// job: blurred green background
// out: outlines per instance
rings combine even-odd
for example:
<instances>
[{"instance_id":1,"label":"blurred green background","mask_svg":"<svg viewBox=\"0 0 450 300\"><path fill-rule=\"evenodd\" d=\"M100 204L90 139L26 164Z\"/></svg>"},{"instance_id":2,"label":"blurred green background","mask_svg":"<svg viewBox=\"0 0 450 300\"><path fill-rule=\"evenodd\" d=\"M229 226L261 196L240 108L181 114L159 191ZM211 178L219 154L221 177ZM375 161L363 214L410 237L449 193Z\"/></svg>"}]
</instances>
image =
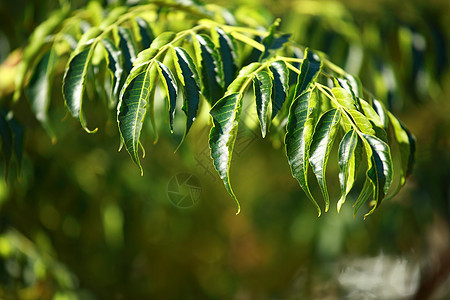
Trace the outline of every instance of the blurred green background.
<instances>
[{"instance_id":1,"label":"blurred green background","mask_svg":"<svg viewBox=\"0 0 450 300\"><path fill-rule=\"evenodd\" d=\"M255 128L241 126L231 170L234 189L241 201L242 212L236 217L234 204L214 171L208 152L209 127L199 122L195 123L184 145L174 154L180 135L171 136L165 124L160 124L161 136L157 144L153 144L151 131L144 138L145 153L143 178L125 151L118 152L119 139L113 118L103 114L97 118L99 132L93 136L83 132L76 121L67 116L59 89L55 86L50 115L59 141L54 145L23 101L15 105L16 118L27 128L22 173L18 180L17 168L12 168L7 182L0 180L0 299L436 299L450 299L450 97L450 3L446 0L420 1L253 1L216 1L243 19L250 13L268 26L276 16L282 18L282 31L293 33L293 40L326 53L331 60L362 79L363 84L389 106L417 138L416 163L414 173L398 196L383 203L376 213L363 221L363 210L353 219L350 200L337 215L335 206L319 218L290 172L283 148L276 140L262 139ZM18 0L12 1L0 0L0 60L4 61L13 50L25 45L30 33L59 5L57 1ZM330 193L336 199L339 193L337 164L332 162L327 173ZM88 1L72 1L72 7L81 6ZM201 118L208 120L206 107ZM4 164L1 160L0 173L4 173ZM181 183L192 175L186 184Z\"/></svg>"}]
</instances>

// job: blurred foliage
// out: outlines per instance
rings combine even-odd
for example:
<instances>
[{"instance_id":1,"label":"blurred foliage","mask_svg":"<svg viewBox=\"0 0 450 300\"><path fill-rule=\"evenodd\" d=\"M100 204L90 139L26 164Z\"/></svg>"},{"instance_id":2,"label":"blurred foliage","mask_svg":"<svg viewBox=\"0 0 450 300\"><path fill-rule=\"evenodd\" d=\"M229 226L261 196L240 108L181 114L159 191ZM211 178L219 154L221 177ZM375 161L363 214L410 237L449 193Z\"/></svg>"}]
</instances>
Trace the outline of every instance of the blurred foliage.
<instances>
[{"instance_id":1,"label":"blurred foliage","mask_svg":"<svg viewBox=\"0 0 450 300\"><path fill-rule=\"evenodd\" d=\"M398 196L384 203L381 209L364 222L361 217L351 218L351 206L344 206L339 215L333 210L319 218L290 174L282 149L274 148L271 142L258 137L251 126L243 128L244 136L238 143L233 163L241 165L232 170L236 190L241 195L243 210L238 217L212 167L207 150L208 129L194 125L185 145L174 155L178 139L165 132L157 145L146 142L147 158L142 164L147 176L139 177L131 160L118 152L115 123L102 122L101 133L93 136L80 131L75 121L67 117L59 89L55 89L52 102L59 104L50 112L58 142L54 146L25 103L16 103L16 117L25 128L36 128L25 133L25 154L21 168L12 168L7 182L0 180L0 298L9 299L340 299L404 299L416 294L416 299L446 299L450 296L448 276L450 248L450 74L448 58L450 30L448 1L369 1L317 2L324 8L319 15L306 10L308 2L292 2L287 0L258 3L254 1L228 1L224 4L244 16L248 13L260 15L262 20L275 16L282 17L285 32L294 32L297 41L322 51L370 84L369 88L392 106L417 138L417 161L414 173ZM58 4L54 1L1 1L0 54L2 62L12 50L23 45L35 26L44 20ZM181 171L196 175L202 188L199 202L191 208L179 208L168 200L168 182ZM339 197L339 186L330 187L330 197ZM83 5L86 1L72 2L72 7ZM379 79L372 82L370 74L379 74ZM329 174L338 174L331 167Z\"/></svg>"}]
</instances>

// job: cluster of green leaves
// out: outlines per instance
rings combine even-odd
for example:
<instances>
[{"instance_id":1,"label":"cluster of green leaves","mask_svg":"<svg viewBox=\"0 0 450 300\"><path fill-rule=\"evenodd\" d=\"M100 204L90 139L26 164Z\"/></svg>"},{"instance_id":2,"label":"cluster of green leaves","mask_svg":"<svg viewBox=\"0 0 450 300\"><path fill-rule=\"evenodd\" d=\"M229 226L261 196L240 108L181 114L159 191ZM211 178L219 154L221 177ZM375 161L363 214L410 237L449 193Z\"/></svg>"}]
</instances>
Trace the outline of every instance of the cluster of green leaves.
<instances>
[{"instance_id":1,"label":"cluster of green leaves","mask_svg":"<svg viewBox=\"0 0 450 300\"><path fill-rule=\"evenodd\" d=\"M321 214L321 208L310 191L308 177L310 166L315 176L325 200L325 212L330 207L325 176L328 160L336 140L341 139L338 152L341 194L338 204L338 211L357 180L358 171L364 169L365 183L355 204L355 213L368 199L372 199L370 214L387 195L394 181L394 164L391 153L393 144L399 152L398 185L390 195L394 195L404 183L412 168L414 147L414 138L397 118L369 93L363 89L359 80L335 65L322 54L290 42L290 35L278 32L279 19L267 31L239 25L239 21L223 8L178 2L154 2L133 6L118 6L105 10L93 1L87 8L70 13L67 9L61 9L37 28L26 49L17 79L15 99L19 99L24 88L37 118L52 137L53 134L47 115L55 70L61 62L66 64L62 85L62 91L68 110L90 134L98 129L88 129L84 105L85 100L100 97L107 108L115 112L121 143L143 173L140 162L141 136L144 122L149 121L155 126L155 101L163 101L156 96L159 88L166 94L169 124L172 131L178 98L183 102L182 110L186 116L185 137L198 115L200 105L209 105L213 126L210 133L209 142L213 163L228 192L240 208L230 182L230 164L243 108L243 101L254 101L263 138L272 132L285 132L286 155L294 177Z\"/></svg>"}]
</instances>

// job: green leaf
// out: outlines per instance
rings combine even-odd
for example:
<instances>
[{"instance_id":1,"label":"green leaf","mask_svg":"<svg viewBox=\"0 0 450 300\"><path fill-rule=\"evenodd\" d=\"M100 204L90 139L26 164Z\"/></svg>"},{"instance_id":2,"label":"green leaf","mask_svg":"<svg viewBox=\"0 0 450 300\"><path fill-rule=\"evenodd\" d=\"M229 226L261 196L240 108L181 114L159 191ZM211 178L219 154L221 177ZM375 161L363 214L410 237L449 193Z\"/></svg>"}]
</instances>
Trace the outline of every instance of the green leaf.
<instances>
[{"instance_id":1,"label":"green leaf","mask_svg":"<svg viewBox=\"0 0 450 300\"><path fill-rule=\"evenodd\" d=\"M347 111L349 112L355 124L361 132L370 135L375 135L375 131L372 126L372 125L367 117L355 109L351 109Z\"/></svg>"},{"instance_id":2,"label":"green leaf","mask_svg":"<svg viewBox=\"0 0 450 300\"><path fill-rule=\"evenodd\" d=\"M280 48L287 42L289 41L291 34L284 34L277 36L276 35L276 31L280 24L281 19L277 18L274 23L270 26L268 34L266 35L262 41L262 43L264 46L264 50L261 54L259 61L262 61L270 56L271 52Z\"/></svg>"},{"instance_id":3,"label":"green leaf","mask_svg":"<svg viewBox=\"0 0 450 300\"><path fill-rule=\"evenodd\" d=\"M148 65L157 54L163 46L165 46L174 40L176 34L173 32L164 32L154 39L151 44L150 48L144 50L138 53L136 60L134 62L134 66L129 75L127 79L127 82L132 80L133 78L141 73L146 69ZM162 59L162 57L159 58Z\"/></svg>"},{"instance_id":4,"label":"green leaf","mask_svg":"<svg viewBox=\"0 0 450 300\"><path fill-rule=\"evenodd\" d=\"M401 171L399 184L393 194L388 198L391 198L397 194L401 188L405 183L407 178L412 172L414 161L415 143L414 138L408 130L392 113L388 112L388 116L394 132L395 139L399 146L400 157L401 163Z\"/></svg>"},{"instance_id":5,"label":"green leaf","mask_svg":"<svg viewBox=\"0 0 450 300\"><path fill-rule=\"evenodd\" d=\"M133 40L131 32L129 29L123 27L119 27L118 30L119 35L120 39L119 46L121 50L122 54L124 67L124 70L128 75L131 70L133 66L133 64L136 59L136 46Z\"/></svg>"},{"instance_id":6,"label":"green leaf","mask_svg":"<svg viewBox=\"0 0 450 300\"><path fill-rule=\"evenodd\" d=\"M387 110L382 103L375 99L372 99L372 104L374 109L378 115L382 123L384 128L387 128L388 124L388 119Z\"/></svg>"},{"instance_id":7,"label":"green leaf","mask_svg":"<svg viewBox=\"0 0 450 300\"><path fill-rule=\"evenodd\" d=\"M272 80L268 72L264 71L260 71L253 79L254 83L254 92L256 100L256 106L258 118L261 126L262 137L264 138L266 136L268 128L270 125L271 116L269 115L270 111L272 87Z\"/></svg>"},{"instance_id":8,"label":"green leaf","mask_svg":"<svg viewBox=\"0 0 450 300\"><path fill-rule=\"evenodd\" d=\"M154 34L150 26L147 21L140 17L136 17L136 21L139 28L139 33L141 37L141 44L143 48L144 49L145 49L149 48L152 42L155 38Z\"/></svg>"},{"instance_id":9,"label":"green leaf","mask_svg":"<svg viewBox=\"0 0 450 300\"><path fill-rule=\"evenodd\" d=\"M193 60L186 50L182 48L176 47L174 50L176 54L174 57L174 61L176 68L178 76L183 85L184 91L184 101L182 109L186 115L187 119L186 124L186 128L185 133L183 139L187 134L195 119L196 118L199 104L200 90L200 82L198 72Z\"/></svg>"},{"instance_id":10,"label":"green leaf","mask_svg":"<svg viewBox=\"0 0 450 300\"><path fill-rule=\"evenodd\" d=\"M225 95L229 95L233 93L242 93L247 87L253 77L254 76L261 65L260 63L252 63L242 68L236 78L228 87Z\"/></svg>"},{"instance_id":11,"label":"green leaf","mask_svg":"<svg viewBox=\"0 0 450 300\"><path fill-rule=\"evenodd\" d=\"M337 205L337 209L339 213L341 206L346 202L346 197L352 188L355 182L356 178L357 170L360 162L362 158L362 147L359 142L359 138L357 132L353 130L351 130L346 133L341 141L339 148L339 168L340 166L339 178L341 190L341 195Z\"/></svg>"},{"instance_id":12,"label":"green leaf","mask_svg":"<svg viewBox=\"0 0 450 300\"><path fill-rule=\"evenodd\" d=\"M373 186L373 198L375 203L373 209L364 216L366 217L374 212L385 196L391 185L393 177L392 159L391 158L389 147L384 141L374 136L363 134L363 141L368 160L368 169L366 174Z\"/></svg>"},{"instance_id":13,"label":"green leaf","mask_svg":"<svg viewBox=\"0 0 450 300\"><path fill-rule=\"evenodd\" d=\"M310 87L311 83L315 81L319 74L322 67L322 62L317 54L307 49L306 47L304 55L304 59L301 65L300 69L300 73L298 76L297 83L295 88L295 92L294 99L305 91Z\"/></svg>"},{"instance_id":14,"label":"green leaf","mask_svg":"<svg viewBox=\"0 0 450 300\"><path fill-rule=\"evenodd\" d=\"M326 185L325 174L328 159L337 131L341 114L340 110L336 109L331 109L322 115L316 126L310 149L310 158L309 160L318 182L322 192L325 202L325 211L328 211L329 205L329 198Z\"/></svg>"},{"instance_id":15,"label":"green leaf","mask_svg":"<svg viewBox=\"0 0 450 300\"><path fill-rule=\"evenodd\" d=\"M289 72L286 64L283 60L279 60L271 63L270 68L271 73L272 71L273 77L273 82L272 105L272 120L276 116L278 112L281 108L284 103L289 92Z\"/></svg>"},{"instance_id":16,"label":"green leaf","mask_svg":"<svg viewBox=\"0 0 450 300\"><path fill-rule=\"evenodd\" d=\"M48 119L48 112L51 96L53 75L56 62L56 54L53 47L43 55L36 67L28 85L25 92L30 102L32 110L37 120L40 122L47 133L54 142L55 136Z\"/></svg>"},{"instance_id":17,"label":"green leaf","mask_svg":"<svg viewBox=\"0 0 450 300\"><path fill-rule=\"evenodd\" d=\"M219 50L223 65L224 81L224 88L228 87L228 86L234 79L238 69L236 62L237 61L237 57L235 49L236 48L235 43L233 37L225 33L222 29L217 27L216 31L218 34L218 38Z\"/></svg>"},{"instance_id":18,"label":"green leaf","mask_svg":"<svg viewBox=\"0 0 450 300\"><path fill-rule=\"evenodd\" d=\"M211 108L210 112L213 122L209 138L209 144L214 165L228 192L237 204L237 215L240 211L240 205L231 187L229 172L233 149L235 144L242 107L242 95L238 93L232 93L222 98Z\"/></svg>"},{"instance_id":19,"label":"green leaf","mask_svg":"<svg viewBox=\"0 0 450 300\"><path fill-rule=\"evenodd\" d=\"M121 52L114 44L110 39L103 39L102 41L103 45L106 50L108 54L108 70L110 71L112 79L112 88L110 97L113 101L110 102L114 104L119 95L119 91L123 72L122 65L122 57Z\"/></svg>"},{"instance_id":20,"label":"green leaf","mask_svg":"<svg viewBox=\"0 0 450 300\"><path fill-rule=\"evenodd\" d=\"M286 152L293 177L297 179L301 187L315 206L320 217L321 209L310 192L307 180L308 166L310 147L314 131L314 127L317 119L319 99L316 88L312 91L307 91L293 101L291 105L286 130L285 140Z\"/></svg>"},{"instance_id":21,"label":"green leaf","mask_svg":"<svg viewBox=\"0 0 450 300\"><path fill-rule=\"evenodd\" d=\"M369 103L364 100L360 99L360 102L362 110L363 111L365 116L376 126L380 128L384 128L384 124L380 118L380 117L374 109Z\"/></svg>"},{"instance_id":22,"label":"green leaf","mask_svg":"<svg viewBox=\"0 0 450 300\"><path fill-rule=\"evenodd\" d=\"M350 92L349 93L346 89L339 87L333 87L332 89L332 93L336 99L339 103L341 105L348 110L352 109L356 109L356 105L355 101Z\"/></svg>"},{"instance_id":23,"label":"green leaf","mask_svg":"<svg viewBox=\"0 0 450 300\"><path fill-rule=\"evenodd\" d=\"M169 104L169 117L171 132L173 132L173 122L175 114L176 102L178 90L177 86L176 81L172 73L167 66L159 62L158 61L156 65L161 78L166 92Z\"/></svg>"},{"instance_id":24,"label":"green leaf","mask_svg":"<svg viewBox=\"0 0 450 300\"><path fill-rule=\"evenodd\" d=\"M63 94L66 105L73 117L78 118L83 128L88 132L94 132L98 129L92 131L87 128L87 125L82 112L82 103L88 69L93 53L94 44L93 45L73 56L70 60L63 79Z\"/></svg>"},{"instance_id":25,"label":"green leaf","mask_svg":"<svg viewBox=\"0 0 450 300\"><path fill-rule=\"evenodd\" d=\"M15 117L11 115L8 119L8 123L11 130L13 134L13 152L16 158L18 166L19 172L20 174L22 163L23 144L24 136L24 129L23 125L20 124Z\"/></svg>"},{"instance_id":26,"label":"green leaf","mask_svg":"<svg viewBox=\"0 0 450 300\"><path fill-rule=\"evenodd\" d=\"M354 217L355 217L358 211L365 202L367 202L373 191L371 190L372 185L371 181L367 178L366 179L364 185L357 199L353 205L354 209Z\"/></svg>"},{"instance_id":27,"label":"green leaf","mask_svg":"<svg viewBox=\"0 0 450 300\"><path fill-rule=\"evenodd\" d=\"M119 129L124 145L135 163L139 166L142 175L143 174L143 170L140 164L139 156L138 152L140 144L140 136L144 119L146 113L146 109L150 88L150 66L147 70L138 75L128 84L126 88L122 90L119 100L117 120Z\"/></svg>"},{"instance_id":28,"label":"green leaf","mask_svg":"<svg viewBox=\"0 0 450 300\"><path fill-rule=\"evenodd\" d=\"M196 41L195 45L197 56L198 65L200 66L201 78L203 85L202 93L211 106L213 106L215 102L223 96L224 78L222 62L219 54L210 38L206 35L196 35Z\"/></svg>"}]
</instances>

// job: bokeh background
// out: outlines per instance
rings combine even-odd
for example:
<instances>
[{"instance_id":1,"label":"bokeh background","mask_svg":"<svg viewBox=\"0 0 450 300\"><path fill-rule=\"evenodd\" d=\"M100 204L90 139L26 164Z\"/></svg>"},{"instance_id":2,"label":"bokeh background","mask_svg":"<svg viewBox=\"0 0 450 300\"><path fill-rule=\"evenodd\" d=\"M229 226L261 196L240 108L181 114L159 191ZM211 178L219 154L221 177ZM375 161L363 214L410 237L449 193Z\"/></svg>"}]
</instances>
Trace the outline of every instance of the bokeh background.
<instances>
[{"instance_id":1,"label":"bokeh background","mask_svg":"<svg viewBox=\"0 0 450 300\"><path fill-rule=\"evenodd\" d=\"M335 206L319 218L290 172L282 144L275 138L263 140L253 126L241 126L231 170L232 182L242 206L242 212L236 217L236 207L214 171L208 152L208 110L203 110L203 122L196 122L183 146L174 154L180 136L169 134L166 124L162 124L158 143L154 144L151 131L143 140L147 153L143 160L144 176L140 176L139 171L124 151L118 153L119 139L113 120L101 115L97 118L99 133L91 136L82 131L76 121L67 116L59 89L55 87L50 113L58 141L54 144L32 115L26 102L19 102L14 109L17 119L27 128L21 177L17 177L17 168L11 168L8 180L0 180L0 299L342 299L450 299L450 69L450 2L446 0L391 1L387 0L297 1L233 1L216 1L243 18L250 14L268 26L277 16L282 18L282 31L293 33L294 41L326 53L331 60L362 79L363 84L383 101L410 129L417 139L416 163L413 174L397 197L383 203L373 215L363 221L363 210L354 217L350 200L337 214ZM15 49L23 47L34 28L60 5L56 0L0 0L0 60L3 64ZM327 175L330 193L336 200L339 191L337 164L331 161ZM73 7L84 5L87 1L71 1ZM4 174L4 161L0 160L0 172Z\"/></svg>"}]
</instances>

